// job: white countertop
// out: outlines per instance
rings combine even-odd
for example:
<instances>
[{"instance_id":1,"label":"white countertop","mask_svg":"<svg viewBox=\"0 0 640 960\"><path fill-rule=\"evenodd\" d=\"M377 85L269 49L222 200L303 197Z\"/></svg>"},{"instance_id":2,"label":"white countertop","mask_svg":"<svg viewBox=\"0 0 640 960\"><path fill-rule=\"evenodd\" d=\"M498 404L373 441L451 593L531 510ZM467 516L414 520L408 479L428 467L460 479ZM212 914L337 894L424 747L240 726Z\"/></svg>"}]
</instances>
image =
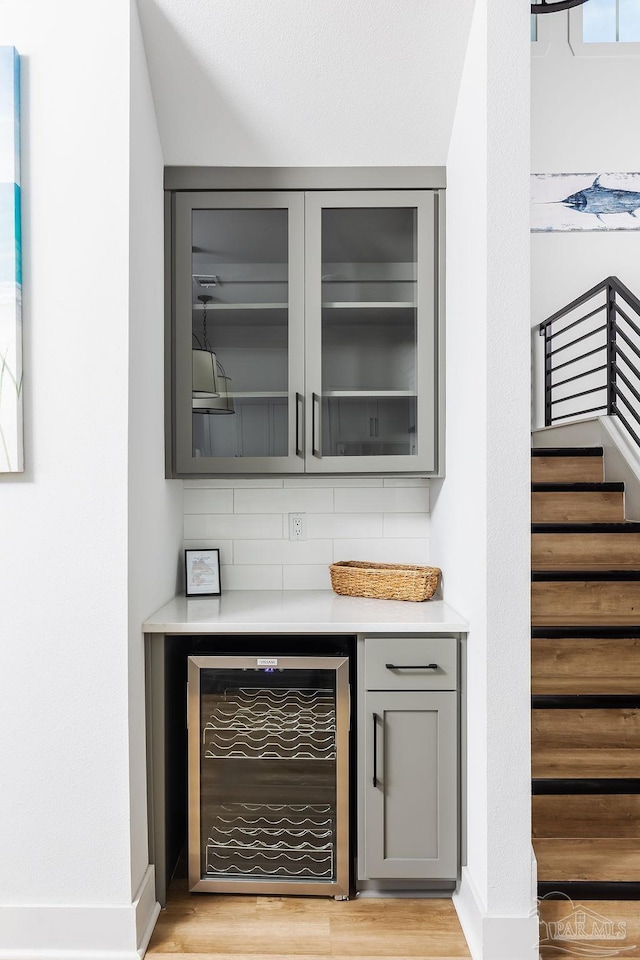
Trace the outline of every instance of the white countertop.
<instances>
[{"instance_id":1,"label":"white countertop","mask_svg":"<svg viewBox=\"0 0 640 960\"><path fill-rule=\"evenodd\" d=\"M430 632L467 632L468 624L458 613L441 600L418 602L381 600L340 596L329 590L301 591L246 591L229 591L219 598L177 596L147 619L143 626L144 633L188 634L278 632L340 633L391 632L407 633Z\"/></svg>"}]
</instances>

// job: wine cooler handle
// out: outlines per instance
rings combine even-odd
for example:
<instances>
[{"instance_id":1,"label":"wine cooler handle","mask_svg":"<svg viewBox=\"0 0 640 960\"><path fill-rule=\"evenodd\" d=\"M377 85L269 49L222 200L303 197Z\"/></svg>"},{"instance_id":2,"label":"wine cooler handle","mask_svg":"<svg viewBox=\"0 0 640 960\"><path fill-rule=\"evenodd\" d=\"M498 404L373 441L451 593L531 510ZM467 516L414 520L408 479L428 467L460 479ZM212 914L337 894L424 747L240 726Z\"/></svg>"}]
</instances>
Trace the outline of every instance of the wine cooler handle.
<instances>
[{"instance_id":1,"label":"wine cooler handle","mask_svg":"<svg viewBox=\"0 0 640 960\"><path fill-rule=\"evenodd\" d=\"M312 395L312 455L320 459L322 456L320 448L321 422L320 418L321 410L321 399L319 395L314 392ZM316 443L316 435L318 435L318 439Z\"/></svg>"},{"instance_id":2,"label":"wine cooler handle","mask_svg":"<svg viewBox=\"0 0 640 960\"><path fill-rule=\"evenodd\" d=\"M304 398L300 393L296 393L296 410L295 431L296 455L300 457L304 457Z\"/></svg>"},{"instance_id":3,"label":"wine cooler handle","mask_svg":"<svg viewBox=\"0 0 640 960\"><path fill-rule=\"evenodd\" d=\"M378 786L377 769L377 724L378 718L376 713L374 712L372 716L373 718L373 775L372 780L374 789Z\"/></svg>"}]
</instances>

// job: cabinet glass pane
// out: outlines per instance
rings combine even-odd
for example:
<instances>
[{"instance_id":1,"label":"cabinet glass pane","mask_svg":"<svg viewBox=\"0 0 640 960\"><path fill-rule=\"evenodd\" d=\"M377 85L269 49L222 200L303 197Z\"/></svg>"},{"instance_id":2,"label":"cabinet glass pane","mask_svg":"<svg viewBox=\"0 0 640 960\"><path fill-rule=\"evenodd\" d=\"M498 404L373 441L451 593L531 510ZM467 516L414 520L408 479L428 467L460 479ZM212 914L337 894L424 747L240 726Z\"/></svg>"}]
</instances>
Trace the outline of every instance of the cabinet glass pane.
<instances>
[{"instance_id":1,"label":"cabinet glass pane","mask_svg":"<svg viewBox=\"0 0 640 960\"><path fill-rule=\"evenodd\" d=\"M336 673L332 670L272 670L202 669L200 676L200 822L201 826L200 847L201 877L209 879L250 879L254 881L336 881Z\"/></svg>"},{"instance_id":2,"label":"cabinet glass pane","mask_svg":"<svg viewBox=\"0 0 640 960\"><path fill-rule=\"evenodd\" d=\"M196 209L192 215L192 435L193 457L268 457L287 456L289 411L288 388L288 213L286 209Z\"/></svg>"},{"instance_id":3,"label":"cabinet glass pane","mask_svg":"<svg viewBox=\"0 0 640 960\"><path fill-rule=\"evenodd\" d=\"M415 455L417 431L416 379L417 315L416 305L417 247L417 212L414 207L382 207L378 208L327 208L322 211L322 393L323 397L322 456L342 456Z\"/></svg>"}]
</instances>

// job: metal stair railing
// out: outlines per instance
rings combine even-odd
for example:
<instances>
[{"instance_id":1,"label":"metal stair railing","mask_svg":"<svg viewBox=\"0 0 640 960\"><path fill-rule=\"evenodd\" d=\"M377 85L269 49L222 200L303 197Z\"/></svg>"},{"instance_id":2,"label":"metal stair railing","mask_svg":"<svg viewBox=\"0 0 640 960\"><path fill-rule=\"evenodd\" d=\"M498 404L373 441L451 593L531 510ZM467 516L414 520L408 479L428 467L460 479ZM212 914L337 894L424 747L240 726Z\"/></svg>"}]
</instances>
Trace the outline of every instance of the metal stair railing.
<instances>
[{"instance_id":1,"label":"metal stair railing","mask_svg":"<svg viewBox=\"0 0 640 960\"><path fill-rule=\"evenodd\" d=\"M544 337L544 384L545 426L594 414L615 416L640 447L640 300L616 277L610 276L539 324L539 334ZM585 408L584 403L594 404Z\"/></svg>"}]
</instances>

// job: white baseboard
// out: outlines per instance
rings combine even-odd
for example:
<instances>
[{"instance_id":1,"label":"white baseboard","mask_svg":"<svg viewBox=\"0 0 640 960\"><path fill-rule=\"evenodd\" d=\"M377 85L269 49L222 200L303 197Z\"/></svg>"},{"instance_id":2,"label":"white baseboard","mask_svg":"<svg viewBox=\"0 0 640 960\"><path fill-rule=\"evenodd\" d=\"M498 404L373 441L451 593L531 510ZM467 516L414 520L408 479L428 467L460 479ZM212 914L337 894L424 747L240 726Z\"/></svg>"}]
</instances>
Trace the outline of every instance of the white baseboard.
<instances>
[{"instance_id":1,"label":"white baseboard","mask_svg":"<svg viewBox=\"0 0 640 960\"><path fill-rule=\"evenodd\" d=\"M538 960L538 916L506 917L488 915L467 867L463 867L461 885L452 898L473 960Z\"/></svg>"},{"instance_id":2,"label":"white baseboard","mask_svg":"<svg viewBox=\"0 0 640 960\"><path fill-rule=\"evenodd\" d=\"M597 446L601 444L600 423L599 418L594 417L587 419L546 427L535 428L532 432L532 447L590 446Z\"/></svg>"},{"instance_id":3,"label":"white baseboard","mask_svg":"<svg viewBox=\"0 0 640 960\"><path fill-rule=\"evenodd\" d=\"M155 881L155 871L153 866L149 865L145 873L135 897L133 904L135 911L136 939L136 946L139 957L143 957L154 929L161 907L156 900Z\"/></svg>"},{"instance_id":4,"label":"white baseboard","mask_svg":"<svg viewBox=\"0 0 640 960\"><path fill-rule=\"evenodd\" d=\"M154 867L148 867L134 901L128 904L116 905L79 905L73 904L43 905L37 904L0 906L0 960L140 960L146 949L160 909L155 900Z\"/></svg>"}]
</instances>

